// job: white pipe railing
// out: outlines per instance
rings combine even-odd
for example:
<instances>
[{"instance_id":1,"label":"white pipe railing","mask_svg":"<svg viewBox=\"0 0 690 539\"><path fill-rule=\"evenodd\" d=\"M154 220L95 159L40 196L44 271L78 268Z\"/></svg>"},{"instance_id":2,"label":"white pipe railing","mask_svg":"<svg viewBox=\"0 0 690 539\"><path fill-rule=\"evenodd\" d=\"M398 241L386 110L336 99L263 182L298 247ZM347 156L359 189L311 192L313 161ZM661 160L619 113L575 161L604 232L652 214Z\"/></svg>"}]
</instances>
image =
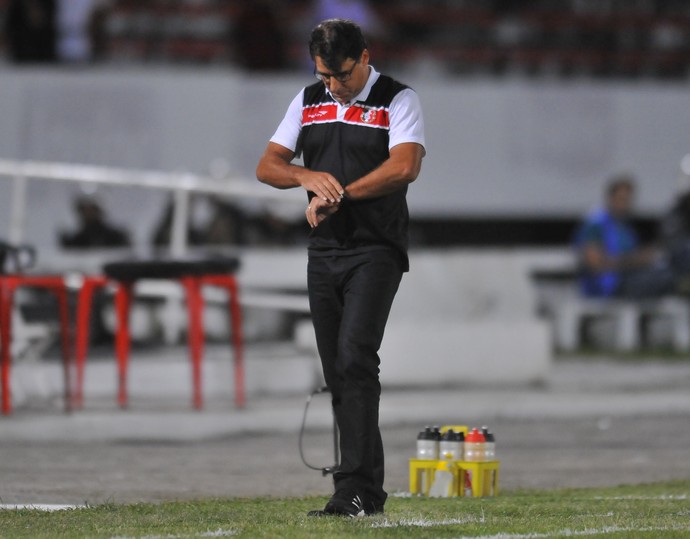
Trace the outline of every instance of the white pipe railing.
<instances>
[{"instance_id":1,"label":"white pipe railing","mask_svg":"<svg viewBox=\"0 0 690 539\"><path fill-rule=\"evenodd\" d=\"M170 173L159 171L123 169L88 165L53 162L21 161L0 159L0 178L5 177L13 180L12 204L10 220L9 239L12 243L20 243L24 240L27 181L32 179L86 183L168 190L174 192L174 203L170 249L172 256L183 256L187 249L186 226L189 209L189 193L201 193L227 196L231 198L245 198L278 201L286 203L304 203L306 199L294 192L288 193L262 186L258 182L235 178L218 179L189 173Z\"/></svg>"}]
</instances>

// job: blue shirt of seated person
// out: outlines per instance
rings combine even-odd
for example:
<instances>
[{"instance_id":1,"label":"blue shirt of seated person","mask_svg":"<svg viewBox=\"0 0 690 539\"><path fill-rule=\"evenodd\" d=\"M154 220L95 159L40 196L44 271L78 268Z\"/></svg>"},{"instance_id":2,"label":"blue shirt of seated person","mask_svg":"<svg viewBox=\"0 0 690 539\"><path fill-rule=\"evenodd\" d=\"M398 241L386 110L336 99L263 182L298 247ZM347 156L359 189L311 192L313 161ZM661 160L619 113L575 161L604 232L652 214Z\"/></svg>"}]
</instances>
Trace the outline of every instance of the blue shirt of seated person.
<instances>
[{"instance_id":1,"label":"blue shirt of seated person","mask_svg":"<svg viewBox=\"0 0 690 539\"><path fill-rule=\"evenodd\" d=\"M581 253L586 245L596 245L609 257L618 257L635 252L639 245L637 234L631 225L625 220L616 218L606 209L598 209L588 216L578 230L575 241L577 252ZM598 271L587 267L584 261L580 260L579 283L581 294L590 297L607 297L615 295L620 286L621 276L619 271L612 269Z\"/></svg>"}]
</instances>

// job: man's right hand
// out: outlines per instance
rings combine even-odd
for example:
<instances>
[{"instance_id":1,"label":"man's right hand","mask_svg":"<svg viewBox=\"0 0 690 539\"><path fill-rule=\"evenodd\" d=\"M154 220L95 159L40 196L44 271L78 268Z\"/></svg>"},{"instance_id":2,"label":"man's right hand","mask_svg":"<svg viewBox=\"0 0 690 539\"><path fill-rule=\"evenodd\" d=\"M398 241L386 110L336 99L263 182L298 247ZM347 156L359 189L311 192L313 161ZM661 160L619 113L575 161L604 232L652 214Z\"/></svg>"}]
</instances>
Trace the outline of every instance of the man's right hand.
<instances>
[{"instance_id":1,"label":"man's right hand","mask_svg":"<svg viewBox=\"0 0 690 539\"><path fill-rule=\"evenodd\" d=\"M336 178L330 174L325 172L312 171L304 168L298 176L298 181L304 189L315 194L319 198L326 202L335 203L339 202L342 198L344 194L344 190Z\"/></svg>"}]
</instances>

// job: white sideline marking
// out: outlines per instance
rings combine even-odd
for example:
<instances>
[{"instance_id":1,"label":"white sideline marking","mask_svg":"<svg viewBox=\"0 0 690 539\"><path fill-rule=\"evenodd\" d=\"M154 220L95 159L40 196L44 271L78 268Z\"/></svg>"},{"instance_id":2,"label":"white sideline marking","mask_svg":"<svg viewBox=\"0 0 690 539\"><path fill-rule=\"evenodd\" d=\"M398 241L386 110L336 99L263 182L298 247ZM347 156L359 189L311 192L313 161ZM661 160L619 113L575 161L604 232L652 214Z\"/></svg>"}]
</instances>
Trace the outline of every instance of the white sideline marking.
<instances>
[{"instance_id":1,"label":"white sideline marking","mask_svg":"<svg viewBox=\"0 0 690 539\"><path fill-rule=\"evenodd\" d=\"M473 517L467 517L469 518L453 519L448 519L437 521L422 519L403 519L395 521L384 520L380 522L375 522L372 524L372 528L395 528L404 526L415 527L430 527L451 525L472 523L476 523L477 519Z\"/></svg>"},{"instance_id":2,"label":"white sideline marking","mask_svg":"<svg viewBox=\"0 0 690 539\"><path fill-rule=\"evenodd\" d=\"M626 527L610 526L596 529L575 530L567 529L556 531L549 533L535 533L521 534L501 533L492 535L472 536L460 536L456 539L546 539L554 537L584 537L592 535L613 534L613 533L665 531L690 531L690 527L685 526L655 527L640 527L642 528Z\"/></svg>"},{"instance_id":3,"label":"white sideline marking","mask_svg":"<svg viewBox=\"0 0 690 539\"><path fill-rule=\"evenodd\" d=\"M202 538L213 537L231 537L237 535L237 530L227 530L219 529L215 531L204 532L191 536L194 537ZM183 535L170 534L165 535L149 535L141 537L115 536L110 539L178 539L182 537L189 537L188 534Z\"/></svg>"},{"instance_id":4,"label":"white sideline marking","mask_svg":"<svg viewBox=\"0 0 690 539\"><path fill-rule=\"evenodd\" d=\"M575 537L583 537L600 534L609 534L625 532L677 531L690 531L690 527L686 526L646 527L639 528L629 527L608 526L596 529L573 530L568 528L550 533L529 533L525 534L501 533L491 535L469 536L459 536L455 539L545 539L556 536ZM431 527L483 522L483 519L478 519L474 517L456 519L432 520L422 518L414 519L403 519L395 521L385 520L378 522L373 522L371 528L421 527ZM602 516L610 516L611 514Z\"/></svg>"},{"instance_id":5,"label":"white sideline marking","mask_svg":"<svg viewBox=\"0 0 690 539\"><path fill-rule=\"evenodd\" d=\"M674 495L661 494L656 496L641 496L637 495L621 496L598 496L593 499L606 500L688 500L688 494Z\"/></svg>"},{"instance_id":6,"label":"white sideline marking","mask_svg":"<svg viewBox=\"0 0 690 539\"><path fill-rule=\"evenodd\" d=\"M0 504L0 510L16 510L27 509L45 511L54 511L71 509L82 508L86 506L75 505L53 504Z\"/></svg>"}]
</instances>

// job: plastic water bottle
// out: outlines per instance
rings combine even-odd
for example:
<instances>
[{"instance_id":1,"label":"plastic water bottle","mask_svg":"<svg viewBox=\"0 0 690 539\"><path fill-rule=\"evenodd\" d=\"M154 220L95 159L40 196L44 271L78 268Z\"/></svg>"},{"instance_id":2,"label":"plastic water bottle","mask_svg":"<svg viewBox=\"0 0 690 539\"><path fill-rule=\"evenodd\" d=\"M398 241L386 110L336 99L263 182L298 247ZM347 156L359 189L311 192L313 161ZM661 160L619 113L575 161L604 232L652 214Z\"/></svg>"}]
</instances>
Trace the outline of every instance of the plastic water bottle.
<instances>
[{"instance_id":1,"label":"plastic water bottle","mask_svg":"<svg viewBox=\"0 0 690 539\"><path fill-rule=\"evenodd\" d=\"M485 443L485 461L496 461L495 439L494 434L488 430L487 426L483 426L482 429L486 442ZM489 496L494 496L494 483L496 471L491 471L492 477L486 486Z\"/></svg>"},{"instance_id":2,"label":"plastic water bottle","mask_svg":"<svg viewBox=\"0 0 690 539\"><path fill-rule=\"evenodd\" d=\"M486 440L483 433L476 428L474 428L469 432L465 438L464 447L464 460L470 462L482 462L486 460Z\"/></svg>"},{"instance_id":3,"label":"plastic water bottle","mask_svg":"<svg viewBox=\"0 0 690 539\"><path fill-rule=\"evenodd\" d=\"M442 435L439 446L439 459L450 461L457 460L461 460L463 456L463 434L450 429Z\"/></svg>"},{"instance_id":4,"label":"plastic water bottle","mask_svg":"<svg viewBox=\"0 0 690 539\"><path fill-rule=\"evenodd\" d=\"M485 461L486 453L486 441L483 433L475 428L469 432L465 438L464 449L464 460L468 462L481 462ZM465 496L471 497L473 495L472 490L473 479L471 470L467 470L465 473Z\"/></svg>"},{"instance_id":5,"label":"plastic water bottle","mask_svg":"<svg viewBox=\"0 0 690 539\"><path fill-rule=\"evenodd\" d=\"M488 430L488 427L484 426L481 429L485 439L485 461L496 461L495 438L493 433Z\"/></svg>"},{"instance_id":6,"label":"plastic water bottle","mask_svg":"<svg viewBox=\"0 0 690 539\"><path fill-rule=\"evenodd\" d=\"M440 432L438 427L433 427L427 426L423 431L419 432L417 439L417 459L434 461L438 460L439 456ZM426 471L422 477L422 492L430 492L434 482L431 475Z\"/></svg>"},{"instance_id":7,"label":"plastic water bottle","mask_svg":"<svg viewBox=\"0 0 690 539\"><path fill-rule=\"evenodd\" d=\"M419 432L417 439L417 459L426 460L437 460L439 457L439 451L440 433L438 429L427 426L423 431Z\"/></svg>"}]
</instances>

